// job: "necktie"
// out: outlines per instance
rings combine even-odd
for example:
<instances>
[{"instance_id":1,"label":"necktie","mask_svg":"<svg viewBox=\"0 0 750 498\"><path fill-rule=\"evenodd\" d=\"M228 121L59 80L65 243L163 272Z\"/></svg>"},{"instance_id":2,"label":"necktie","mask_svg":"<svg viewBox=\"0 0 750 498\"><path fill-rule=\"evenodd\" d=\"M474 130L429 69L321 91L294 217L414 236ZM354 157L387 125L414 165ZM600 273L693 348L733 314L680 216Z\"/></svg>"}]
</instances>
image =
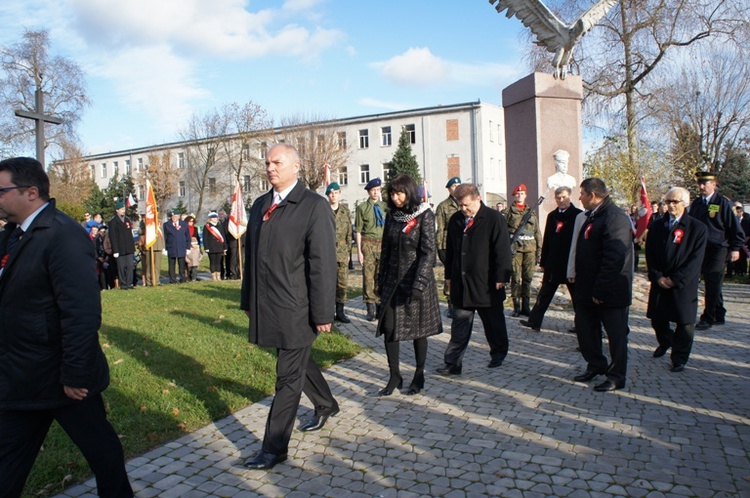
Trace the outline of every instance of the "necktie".
<instances>
[{"instance_id":1,"label":"necktie","mask_svg":"<svg viewBox=\"0 0 750 498\"><path fill-rule=\"evenodd\" d=\"M263 221L268 221L269 218L272 213L278 205L278 203L274 202L265 213L263 217Z\"/></svg>"},{"instance_id":2,"label":"necktie","mask_svg":"<svg viewBox=\"0 0 750 498\"><path fill-rule=\"evenodd\" d=\"M17 247L17 244L24 233L24 230L18 225L13 231L7 242L6 253L10 255L14 254Z\"/></svg>"},{"instance_id":3,"label":"necktie","mask_svg":"<svg viewBox=\"0 0 750 498\"><path fill-rule=\"evenodd\" d=\"M465 234L473 224L474 223L474 219L475 218L471 217L467 219L464 231Z\"/></svg>"},{"instance_id":4,"label":"necktie","mask_svg":"<svg viewBox=\"0 0 750 498\"><path fill-rule=\"evenodd\" d=\"M676 223L677 220L675 218L671 218L670 216L669 225L669 231L671 231Z\"/></svg>"},{"instance_id":5,"label":"necktie","mask_svg":"<svg viewBox=\"0 0 750 498\"><path fill-rule=\"evenodd\" d=\"M708 197L704 197L704 204L707 205L708 205L709 201L709 198Z\"/></svg>"},{"instance_id":6,"label":"necktie","mask_svg":"<svg viewBox=\"0 0 750 498\"><path fill-rule=\"evenodd\" d=\"M374 204L374 212L376 219L376 227L380 227L384 225L384 217L381 209L379 205L378 204Z\"/></svg>"}]
</instances>

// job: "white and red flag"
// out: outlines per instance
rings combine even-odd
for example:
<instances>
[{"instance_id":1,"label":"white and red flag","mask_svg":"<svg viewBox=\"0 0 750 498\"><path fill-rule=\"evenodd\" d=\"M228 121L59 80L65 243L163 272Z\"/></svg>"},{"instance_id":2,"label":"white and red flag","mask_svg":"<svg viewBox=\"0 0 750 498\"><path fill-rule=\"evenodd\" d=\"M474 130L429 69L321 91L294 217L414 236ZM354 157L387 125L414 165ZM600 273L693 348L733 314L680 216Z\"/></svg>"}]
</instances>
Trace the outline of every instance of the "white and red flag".
<instances>
[{"instance_id":1,"label":"white and red flag","mask_svg":"<svg viewBox=\"0 0 750 498\"><path fill-rule=\"evenodd\" d=\"M232 198L232 203L229 217L228 230L234 237L238 239L244 234L247 229L247 221L241 186L238 181L238 183Z\"/></svg>"}]
</instances>

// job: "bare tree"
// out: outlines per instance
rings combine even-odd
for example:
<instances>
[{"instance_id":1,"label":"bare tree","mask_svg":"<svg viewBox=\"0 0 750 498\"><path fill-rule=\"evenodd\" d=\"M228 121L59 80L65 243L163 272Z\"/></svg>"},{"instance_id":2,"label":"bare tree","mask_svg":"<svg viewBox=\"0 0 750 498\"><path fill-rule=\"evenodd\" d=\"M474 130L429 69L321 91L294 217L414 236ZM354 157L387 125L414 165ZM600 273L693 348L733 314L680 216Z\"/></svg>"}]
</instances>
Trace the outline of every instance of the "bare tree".
<instances>
[{"instance_id":1,"label":"bare tree","mask_svg":"<svg viewBox=\"0 0 750 498\"><path fill-rule=\"evenodd\" d=\"M141 177L150 181L159 212L163 212L167 201L176 194L179 178L179 171L172 162L170 151L166 151L160 154L156 153L148 154L148 165L141 173Z\"/></svg>"},{"instance_id":2,"label":"bare tree","mask_svg":"<svg viewBox=\"0 0 750 498\"><path fill-rule=\"evenodd\" d=\"M14 110L36 111L35 94L37 86L41 87L45 101L45 113L64 119L61 125L49 126L45 128L45 148L52 144L62 147L65 141L76 142L76 127L80 121L83 110L90 104L85 87L85 74L78 64L67 58L49 55L50 43L47 31L26 30L21 41L12 45L0 48L0 90L0 145L4 154L15 154L21 151L33 150L34 132L34 124L32 120L14 117Z\"/></svg>"},{"instance_id":3,"label":"bare tree","mask_svg":"<svg viewBox=\"0 0 750 498\"><path fill-rule=\"evenodd\" d=\"M330 165L332 178L336 177L340 167L345 166L351 155L351 151L346 141L342 139L331 118L312 115L297 115L281 119L281 130L279 138L286 143L294 146L299 150L301 165L299 177L311 190L315 190L323 184L325 172L324 164Z\"/></svg>"},{"instance_id":4,"label":"bare tree","mask_svg":"<svg viewBox=\"0 0 750 498\"><path fill-rule=\"evenodd\" d=\"M50 192L56 199L58 206L66 206L65 212L77 210L86 211L85 207L91 192L92 186L95 186L88 163L84 159L84 155L79 145L68 141L63 141L60 148L63 157L49 166L48 171L50 182Z\"/></svg>"}]
</instances>

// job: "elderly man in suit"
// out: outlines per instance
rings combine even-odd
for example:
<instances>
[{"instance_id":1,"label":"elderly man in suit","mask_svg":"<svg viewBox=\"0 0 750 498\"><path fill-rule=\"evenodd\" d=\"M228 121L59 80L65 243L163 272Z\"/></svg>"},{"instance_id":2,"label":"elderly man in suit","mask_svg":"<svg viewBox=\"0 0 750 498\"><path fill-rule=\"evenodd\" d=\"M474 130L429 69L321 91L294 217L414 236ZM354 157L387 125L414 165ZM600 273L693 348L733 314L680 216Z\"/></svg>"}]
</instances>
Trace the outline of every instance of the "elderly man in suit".
<instances>
[{"instance_id":1,"label":"elderly man in suit","mask_svg":"<svg viewBox=\"0 0 750 498\"><path fill-rule=\"evenodd\" d=\"M471 337L475 312L479 313L490 349L490 361L487 368L495 368L501 366L508 352L508 338L503 306L505 298L505 287L511 276L510 240L506 221L499 212L484 205L477 187L472 184L462 184L454 191L460 210L449 219L445 259L446 286L450 287L450 298L454 306L454 314L451 327L451 338L444 354L445 365L436 371L442 375L457 375L462 373L462 360Z\"/></svg>"},{"instance_id":2,"label":"elderly man in suit","mask_svg":"<svg viewBox=\"0 0 750 498\"><path fill-rule=\"evenodd\" d=\"M675 187L668 191L664 202L668 205L668 215L655 221L650 228L646 248L646 257L649 279L651 283L647 314L651 321L659 345L652 355L657 358L664 356L671 346L672 372L683 372L692 348L698 303L698 288L701 268L707 241L707 229L703 223L687 215L686 209L690 202L689 192L685 188ZM674 332L670 326L670 322L675 322L676 326Z\"/></svg>"},{"instance_id":3,"label":"elderly man in suit","mask_svg":"<svg viewBox=\"0 0 750 498\"><path fill-rule=\"evenodd\" d=\"M171 219L163 224L163 230L165 247L167 251L168 261L168 267L170 283L178 283L178 278L175 272L175 265L179 272L179 283L187 282L187 270L185 260L186 254L190 250L191 244L190 230L187 223L180 219L180 213L177 209L171 212Z\"/></svg>"},{"instance_id":4,"label":"elderly man in suit","mask_svg":"<svg viewBox=\"0 0 750 498\"><path fill-rule=\"evenodd\" d=\"M599 375L606 375L608 380L595 386L596 391L610 391L624 388L626 381L629 307L632 299L633 263L633 239L630 218L611 200L604 181L598 178L588 178L581 183L580 199L583 206L589 213L578 235L575 256L575 282L574 294L576 331L581 352L588 365L586 371L573 379L579 382L589 382ZM602 340L600 325L604 326L609 342L611 361L609 365L602 351Z\"/></svg>"},{"instance_id":5,"label":"elderly man in suit","mask_svg":"<svg viewBox=\"0 0 750 498\"><path fill-rule=\"evenodd\" d=\"M328 202L321 196L309 190L298 179L300 160L296 148L285 144L277 144L268 151L266 158L266 175L273 189L256 200L252 207L248 222L246 253L241 294L241 307L250 319L249 341L260 346L276 348L278 355L275 395L268 416L262 449L256 456L246 461L244 466L254 469L268 469L287 459L287 450L302 392L311 400L315 411L312 419L299 428L304 432L322 429L328 419L339 412L339 408L319 368L310 355L313 343L320 332L330 332L334 318L337 268L334 216Z\"/></svg>"},{"instance_id":6,"label":"elderly man in suit","mask_svg":"<svg viewBox=\"0 0 750 498\"><path fill-rule=\"evenodd\" d=\"M49 180L40 163L32 158L14 158L0 162L0 216L9 222L0 238L0 251L4 255L0 261L0 475L0 496L20 497L27 478L52 422L56 420L83 453L95 475L99 497L133 497L126 472L122 447L116 432L107 420L102 394L109 382L108 364L99 344L98 330L101 322L100 292L95 266L95 251L86 231L75 221L56 209L54 199L49 198Z\"/></svg>"}]
</instances>

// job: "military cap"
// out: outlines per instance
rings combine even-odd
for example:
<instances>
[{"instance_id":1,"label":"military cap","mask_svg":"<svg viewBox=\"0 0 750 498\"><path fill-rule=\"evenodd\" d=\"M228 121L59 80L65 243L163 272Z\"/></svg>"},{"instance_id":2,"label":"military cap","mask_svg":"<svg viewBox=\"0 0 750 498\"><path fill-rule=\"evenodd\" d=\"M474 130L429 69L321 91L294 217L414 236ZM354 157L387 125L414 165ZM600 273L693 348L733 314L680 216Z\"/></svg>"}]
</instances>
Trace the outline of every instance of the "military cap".
<instances>
[{"instance_id":1,"label":"military cap","mask_svg":"<svg viewBox=\"0 0 750 498\"><path fill-rule=\"evenodd\" d=\"M173 210L172 210L170 214L173 216L177 215L179 216L181 214L179 210L175 209Z\"/></svg>"},{"instance_id":2,"label":"military cap","mask_svg":"<svg viewBox=\"0 0 750 498\"><path fill-rule=\"evenodd\" d=\"M445 188L449 188L453 185L456 184L460 184L462 183L460 177L454 177L450 178L445 186Z\"/></svg>"},{"instance_id":3,"label":"military cap","mask_svg":"<svg viewBox=\"0 0 750 498\"><path fill-rule=\"evenodd\" d=\"M527 188L525 184L522 183L522 184L517 185L514 189L512 193L512 195L514 195L521 191L526 192L527 192Z\"/></svg>"},{"instance_id":4,"label":"military cap","mask_svg":"<svg viewBox=\"0 0 750 498\"><path fill-rule=\"evenodd\" d=\"M125 207L125 203L123 202L117 202L115 205L115 209L118 210Z\"/></svg>"},{"instance_id":5,"label":"military cap","mask_svg":"<svg viewBox=\"0 0 750 498\"><path fill-rule=\"evenodd\" d=\"M208 216L210 218L214 218L214 217L218 218L218 214L214 211L211 211Z\"/></svg>"},{"instance_id":6,"label":"military cap","mask_svg":"<svg viewBox=\"0 0 750 498\"><path fill-rule=\"evenodd\" d=\"M698 182L711 181L715 181L716 179L717 174L714 172L697 171L695 174L696 177Z\"/></svg>"},{"instance_id":7,"label":"military cap","mask_svg":"<svg viewBox=\"0 0 750 498\"><path fill-rule=\"evenodd\" d=\"M369 181L366 185L364 189L369 191L371 189L376 187L380 187L382 186L382 182L380 178L374 178Z\"/></svg>"},{"instance_id":8,"label":"military cap","mask_svg":"<svg viewBox=\"0 0 750 498\"><path fill-rule=\"evenodd\" d=\"M333 182L329 184L325 190L325 195L327 195L332 191L337 191L341 190L340 186L337 182Z\"/></svg>"}]
</instances>

